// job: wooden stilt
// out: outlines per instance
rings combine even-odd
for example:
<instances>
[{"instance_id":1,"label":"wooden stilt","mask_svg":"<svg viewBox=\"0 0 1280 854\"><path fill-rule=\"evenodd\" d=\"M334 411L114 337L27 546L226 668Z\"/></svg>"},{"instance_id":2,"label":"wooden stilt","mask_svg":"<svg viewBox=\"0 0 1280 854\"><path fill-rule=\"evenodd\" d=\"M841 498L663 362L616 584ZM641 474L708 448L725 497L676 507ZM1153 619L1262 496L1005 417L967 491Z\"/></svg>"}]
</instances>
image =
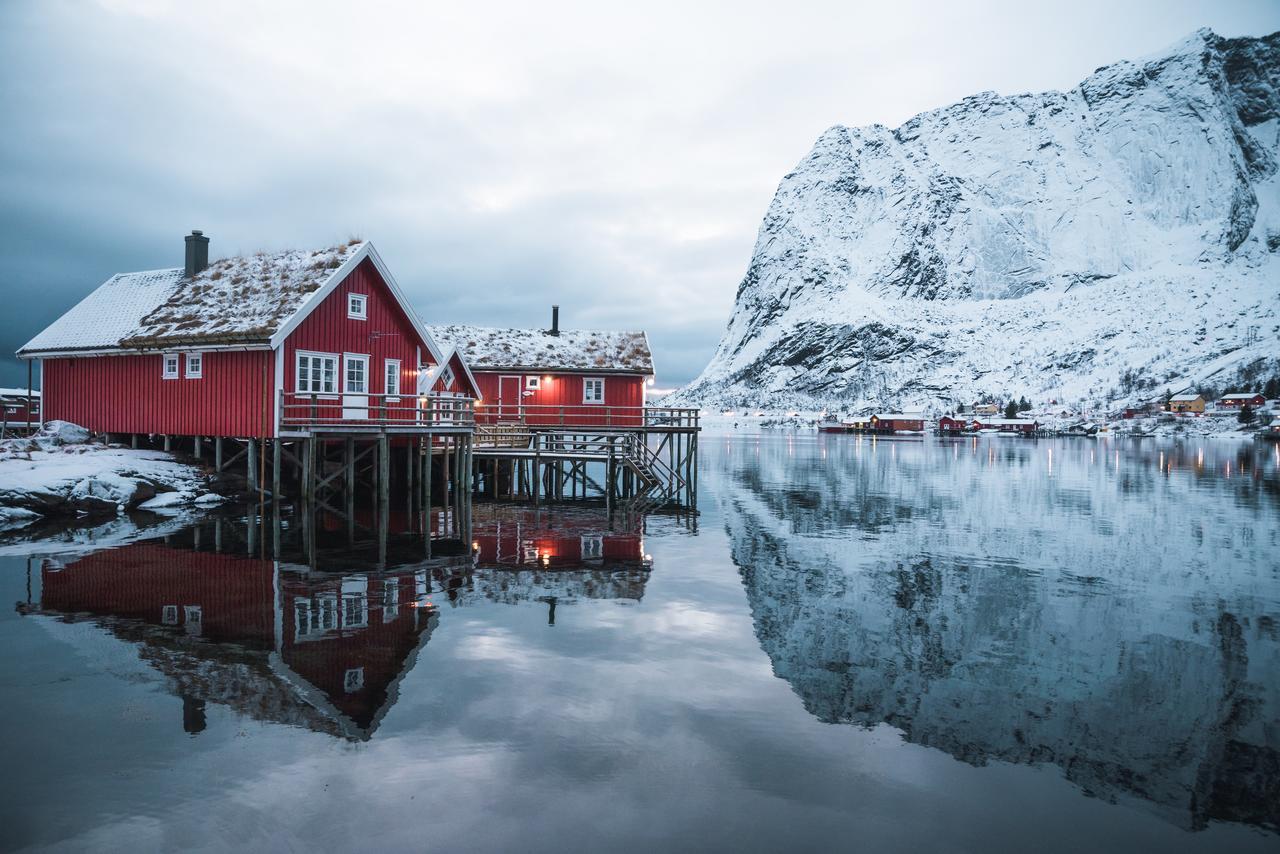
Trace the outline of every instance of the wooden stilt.
<instances>
[{"instance_id":1,"label":"wooden stilt","mask_svg":"<svg viewBox=\"0 0 1280 854\"><path fill-rule=\"evenodd\" d=\"M282 444L280 439L277 438L272 440L272 450L273 454L272 465L272 484L271 488L273 503L279 504L281 496L282 452Z\"/></svg>"},{"instance_id":2,"label":"wooden stilt","mask_svg":"<svg viewBox=\"0 0 1280 854\"><path fill-rule=\"evenodd\" d=\"M166 452L171 452L171 437L168 433L163 436L163 450Z\"/></svg>"},{"instance_id":3,"label":"wooden stilt","mask_svg":"<svg viewBox=\"0 0 1280 854\"><path fill-rule=\"evenodd\" d=\"M247 480L249 490L254 491L259 489L258 441L251 438L247 440ZM168 444L168 436L166 436L166 451Z\"/></svg>"},{"instance_id":4,"label":"wooden stilt","mask_svg":"<svg viewBox=\"0 0 1280 854\"><path fill-rule=\"evenodd\" d=\"M202 437L198 435L194 437L193 445L194 447L194 455L198 460L202 455Z\"/></svg>"},{"instance_id":5,"label":"wooden stilt","mask_svg":"<svg viewBox=\"0 0 1280 854\"><path fill-rule=\"evenodd\" d=\"M223 469L224 454L223 443L224 439L220 436L215 438L214 442L215 460L215 471L220 473Z\"/></svg>"}]
</instances>

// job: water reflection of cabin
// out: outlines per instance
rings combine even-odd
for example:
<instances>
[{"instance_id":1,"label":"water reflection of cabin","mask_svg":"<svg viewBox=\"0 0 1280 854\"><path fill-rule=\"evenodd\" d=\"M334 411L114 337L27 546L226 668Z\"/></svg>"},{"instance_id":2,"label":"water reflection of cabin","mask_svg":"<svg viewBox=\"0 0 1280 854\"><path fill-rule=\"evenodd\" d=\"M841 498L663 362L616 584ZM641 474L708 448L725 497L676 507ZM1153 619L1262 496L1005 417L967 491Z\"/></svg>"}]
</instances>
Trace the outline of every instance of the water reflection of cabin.
<instances>
[{"instance_id":1,"label":"water reflection of cabin","mask_svg":"<svg viewBox=\"0 0 1280 854\"><path fill-rule=\"evenodd\" d=\"M255 718L301 725L353 739L368 739L395 700L399 681L410 668L436 622L429 571L421 569L375 574L309 577L275 561L222 553L175 548L161 543L141 543L85 555L65 564L47 559L42 566L39 614L103 618L108 629L143 644L143 656L174 680L182 696L223 702Z\"/></svg>"}]
</instances>

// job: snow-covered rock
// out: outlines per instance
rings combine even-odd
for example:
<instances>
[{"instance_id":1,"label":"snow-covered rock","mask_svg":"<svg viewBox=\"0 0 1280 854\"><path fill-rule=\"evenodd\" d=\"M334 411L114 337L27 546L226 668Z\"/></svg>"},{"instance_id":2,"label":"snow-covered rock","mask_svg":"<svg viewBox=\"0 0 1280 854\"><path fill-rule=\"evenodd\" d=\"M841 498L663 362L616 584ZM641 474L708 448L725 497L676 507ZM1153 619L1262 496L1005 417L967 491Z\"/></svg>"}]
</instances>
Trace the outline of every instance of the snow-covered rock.
<instances>
[{"instance_id":1,"label":"snow-covered rock","mask_svg":"<svg viewBox=\"0 0 1280 854\"><path fill-rule=\"evenodd\" d=\"M987 92L915 117L897 129L832 127L781 184L768 210L719 349L702 375L668 403L782 409L963 400L1009 393L1071 401L1100 399L1129 369L1152 394L1202 381L1229 382L1239 368L1280 354L1280 34L1227 40L1203 29L1160 56L1102 67L1072 91L1008 96Z\"/></svg>"},{"instance_id":2,"label":"snow-covered rock","mask_svg":"<svg viewBox=\"0 0 1280 854\"><path fill-rule=\"evenodd\" d=\"M200 501L207 478L199 467L179 462L165 452L87 444L88 432L76 425L57 421L48 423L34 438L0 441L0 528L30 523L40 516L114 514L140 506L152 510Z\"/></svg>"}]
</instances>

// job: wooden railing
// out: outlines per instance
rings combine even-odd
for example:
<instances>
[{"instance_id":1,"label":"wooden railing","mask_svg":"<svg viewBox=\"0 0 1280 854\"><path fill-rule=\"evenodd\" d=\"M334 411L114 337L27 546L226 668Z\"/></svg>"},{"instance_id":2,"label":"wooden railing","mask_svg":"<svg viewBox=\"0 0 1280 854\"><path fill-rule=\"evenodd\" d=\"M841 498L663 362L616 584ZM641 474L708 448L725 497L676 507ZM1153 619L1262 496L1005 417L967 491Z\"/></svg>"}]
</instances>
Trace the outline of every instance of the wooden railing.
<instances>
[{"instance_id":1,"label":"wooden railing","mask_svg":"<svg viewBox=\"0 0 1280 854\"><path fill-rule=\"evenodd\" d=\"M324 428L334 429L368 427L379 429L398 428L470 428L476 424L475 401L469 397L433 394L424 396L372 394L355 395L281 392L279 404L281 428L285 430Z\"/></svg>"},{"instance_id":2,"label":"wooden railing","mask_svg":"<svg viewBox=\"0 0 1280 854\"><path fill-rule=\"evenodd\" d=\"M699 409L649 406L621 406L597 404L565 405L479 403L475 411L475 423L485 425L508 424L521 424L531 427L588 427L669 429L698 430L699 426Z\"/></svg>"}]
</instances>

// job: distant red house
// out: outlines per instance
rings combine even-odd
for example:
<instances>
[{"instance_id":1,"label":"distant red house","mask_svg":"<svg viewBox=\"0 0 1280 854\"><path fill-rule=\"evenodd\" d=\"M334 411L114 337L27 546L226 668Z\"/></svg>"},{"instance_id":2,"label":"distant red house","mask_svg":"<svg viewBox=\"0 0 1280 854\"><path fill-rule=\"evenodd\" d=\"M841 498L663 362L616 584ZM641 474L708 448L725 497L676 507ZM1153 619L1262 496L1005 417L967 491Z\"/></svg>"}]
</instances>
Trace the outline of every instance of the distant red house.
<instances>
[{"instance_id":1,"label":"distant red house","mask_svg":"<svg viewBox=\"0 0 1280 854\"><path fill-rule=\"evenodd\" d=\"M1003 433L1025 434L1030 435L1035 433L1039 428L1038 422L1032 419L1022 419L988 418L974 418L971 428L976 431L985 430L994 430Z\"/></svg>"},{"instance_id":2,"label":"distant red house","mask_svg":"<svg viewBox=\"0 0 1280 854\"><path fill-rule=\"evenodd\" d=\"M940 435L958 435L968 431L969 427L968 423L964 419L950 416L944 416L939 419L937 430Z\"/></svg>"},{"instance_id":3,"label":"distant red house","mask_svg":"<svg viewBox=\"0 0 1280 854\"><path fill-rule=\"evenodd\" d=\"M322 250L263 253L208 262L208 238L197 231L186 237L186 264L183 268L116 274L19 350L19 358L41 361L44 418L69 420L97 432L262 438L289 435L291 417L320 414L337 420L359 422L394 411L413 419L421 375L433 372L438 385L471 398L477 391L461 358L446 358L413 311L372 244L356 240Z\"/></svg>"},{"instance_id":4,"label":"distant red house","mask_svg":"<svg viewBox=\"0 0 1280 854\"><path fill-rule=\"evenodd\" d=\"M651 352L645 332L561 330L555 313L549 330L492 328L456 325L429 327L434 339L454 346L474 372L482 400L477 412L478 423L519 422L534 426L570 425L631 427L643 425L646 390L655 375Z\"/></svg>"},{"instance_id":5,"label":"distant red house","mask_svg":"<svg viewBox=\"0 0 1280 854\"><path fill-rule=\"evenodd\" d=\"M30 421L33 425L40 424L41 394L38 389L32 391L30 398L30 408L28 404L29 398L27 389L10 388L0 388L0 424L5 427L24 426Z\"/></svg>"},{"instance_id":6,"label":"distant red house","mask_svg":"<svg viewBox=\"0 0 1280 854\"><path fill-rule=\"evenodd\" d=\"M919 416L897 413L875 414L870 417L870 425L872 430L879 432L921 432L924 428L924 419Z\"/></svg>"},{"instance_id":7,"label":"distant red house","mask_svg":"<svg viewBox=\"0 0 1280 854\"><path fill-rule=\"evenodd\" d=\"M1265 405L1266 401L1265 397L1261 394L1255 393L1235 393L1226 395L1219 399L1218 404L1219 408L1240 408L1246 405L1255 408Z\"/></svg>"}]
</instances>

